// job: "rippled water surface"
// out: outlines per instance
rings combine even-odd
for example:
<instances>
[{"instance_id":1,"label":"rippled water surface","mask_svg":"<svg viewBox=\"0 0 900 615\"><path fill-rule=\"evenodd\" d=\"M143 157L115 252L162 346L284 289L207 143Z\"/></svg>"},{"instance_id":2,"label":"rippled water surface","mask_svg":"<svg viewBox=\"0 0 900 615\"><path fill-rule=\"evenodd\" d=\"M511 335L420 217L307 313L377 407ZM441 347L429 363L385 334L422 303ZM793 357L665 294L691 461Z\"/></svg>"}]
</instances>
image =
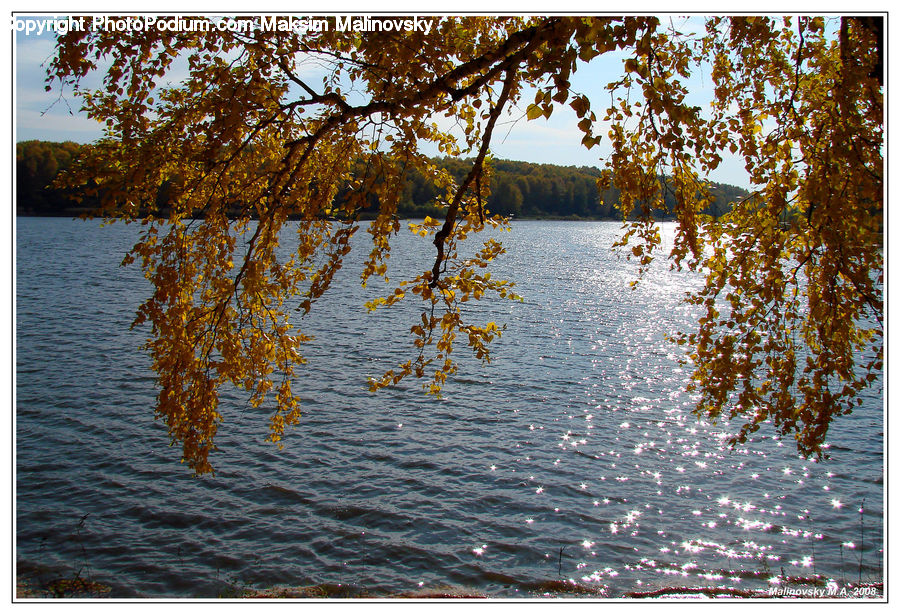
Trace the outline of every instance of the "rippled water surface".
<instances>
[{"instance_id":1,"label":"rippled water surface","mask_svg":"<svg viewBox=\"0 0 900 615\"><path fill-rule=\"evenodd\" d=\"M496 270L517 281L523 303L490 303L473 307L481 317L508 325L489 366L467 361L440 401L423 396L416 382L374 395L364 381L412 355L406 333L416 318L415 306L368 315L362 306L371 297L353 281L359 270L347 265L335 287L299 325L316 336L294 389L304 393L304 417L279 450L265 442L266 409L252 410L240 391L223 395L215 477L193 478L153 417L155 385L140 345L148 331L128 328L146 285L137 267L118 267L138 228L56 219L20 218L17 222L16 399L16 545L19 564L37 564L90 574L121 596L220 596L238 588L343 584L374 594L393 594L452 585L504 597L533 596L563 579L610 597L667 586L724 586L761 590L788 577L824 576L839 581L881 581L883 561L883 406L880 381L857 412L832 426L831 460L817 463L799 458L791 442L780 442L764 429L741 450L726 450L727 425L711 425L694 418L676 348L663 336L689 324L692 314L678 299L698 281L689 275L654 270L637 290L628 290L635 270L610 252L618 224L519 222L503 240L509 249ZM401 234L391 259L402 273L428 267L432 251Z\"/></svg>"}]
</instances>

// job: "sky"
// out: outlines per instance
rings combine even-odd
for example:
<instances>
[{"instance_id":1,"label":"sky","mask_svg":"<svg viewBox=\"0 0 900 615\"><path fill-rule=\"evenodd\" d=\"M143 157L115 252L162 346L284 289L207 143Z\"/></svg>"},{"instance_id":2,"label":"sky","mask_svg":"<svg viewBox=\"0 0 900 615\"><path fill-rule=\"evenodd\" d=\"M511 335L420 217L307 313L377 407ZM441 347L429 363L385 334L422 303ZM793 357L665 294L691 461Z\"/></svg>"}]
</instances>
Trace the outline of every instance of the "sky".
<instances>
[{"instance_id":1,"label":"sky","mask_svg":"<svg viewBox=\"0 0 900 615\"><path fill-rule=\"evenodd\" d=\"M15 141L36 139L55 141L71 140L86 143L102 135L100 125L86 117L79 109L79 101L57 87L50 92L45 91L45 70L53 51L53 34L36 35L18 31L14 34L15 46L14 78L15 82ZM519 108L512 110L509 118L495 129L491 150L496 158L562 165L602 166L601 158L611 154L604 130L604 142L590 150L581 145L582 134L577 128L578 117L568 105L557 106L551 117L528 121L524 118L526 105L534 98L525 93ZM623 58L601 56L582 66L572 75L572 91L586 94L594 103L595 110L602 109L610 96L604 88L609 80L621 74ZM748 188L747 175L739 158L727 157L709 179ZM688 82L693 104L706 105L712 98L710 78L700 72ZM691 21L674 16L662 18L672 20L677 26L691 28Z\"/></svg>"}]
</instances>

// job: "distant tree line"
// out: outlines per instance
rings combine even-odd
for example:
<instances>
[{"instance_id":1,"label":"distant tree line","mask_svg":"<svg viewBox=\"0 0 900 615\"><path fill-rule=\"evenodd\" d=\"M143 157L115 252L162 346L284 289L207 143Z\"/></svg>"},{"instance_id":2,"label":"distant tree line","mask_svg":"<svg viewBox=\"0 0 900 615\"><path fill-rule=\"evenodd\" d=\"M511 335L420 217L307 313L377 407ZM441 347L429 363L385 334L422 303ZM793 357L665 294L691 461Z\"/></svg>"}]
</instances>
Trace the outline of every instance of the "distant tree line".
<instances>
[{"instance_id":1,"label":"distant tree line","mask_svg":"<svg viewBox=\"0 0 900 615\"><path fill-rule=\"evenodd\" d=\"M565 166L505 160L493 160L491 192L487 206L492 213L528 218L620 219L622 215L618 208L619 192L615 185L601 192L596 185L601 171L594 167ZM414 172L408 176L399 209L407 213L435 215L433 203L438 190L418 173ZM735 186L714 183L711 190L714 201L704 212L717 217L729 211L732 203L747 196L747 191ZM457 180L461 180L471 167L471 161L451 158L437 159ZM668 214L674 217L675 194L667 194L665 201Z\"/></svg>"},{"instance_id":2,"label":"distant tree line","mask_svg":"<svg viewBox=\"0 0 900 615\"><path fill-rule=\"evenodd\" d=\"M555 165L495 159L492 165L491 194L486 205L490 212L520 218L599 219L621 219L621 213L617 207L619 192L615 186L599 192L597 183L600 172L597 168ZM22 216L75 216L94 207L91 201L76 202L71 192L53 188L51 184L58 173L69 166L84 146L73 142L33 141L17 142L16 153L17 190L16 195L16 214ZM439 194L438 189L421 174L415 171L408 174L397 212L405 217L441 216L435 201ZM730 185L713 183L712 188L713 202L704 213L718 217L729 211L731 203L748 195L744 189ZM461 180L471 167L471 161L451 158L440 158L440 165L451 173L457 180ZM667 212L673 212L675 195L667 195L666 200ZM164 207L167 189L162 185L158 203ZM373 202L370 207L374 214L378 209L378 204Z\"/></svg>"},{"instance_id":3,"label":"distant tree line","mask_svg":"<svg viewBox=\"0 0 900 615\"><path fill-rule=\"evenodd\" d=\"M91 204L77 204L65 191L53 188L51 184L59 172L67 168L77 156L83 146L74 142L27 141L16 143L16 214L28 216L75 216Z\"/></svg>"}]
</instances>

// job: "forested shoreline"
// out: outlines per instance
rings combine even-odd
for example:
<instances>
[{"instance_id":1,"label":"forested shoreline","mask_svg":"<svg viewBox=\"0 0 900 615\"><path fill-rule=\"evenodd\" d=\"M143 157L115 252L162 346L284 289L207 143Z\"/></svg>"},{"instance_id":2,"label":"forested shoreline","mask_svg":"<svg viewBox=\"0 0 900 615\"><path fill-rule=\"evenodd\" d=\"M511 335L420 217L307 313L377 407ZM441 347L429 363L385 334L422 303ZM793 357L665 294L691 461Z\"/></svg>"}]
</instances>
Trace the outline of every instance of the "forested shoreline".
<instances>
[{"instance_id":1,"label":"forested shoreline","mask_svg":"<svg viewBox=\"0 0 900 615\"><path fill-rule=\"evenodd\" d=\"M491 195L486 206L493 213L520 218L621 220L622 215L617 206L619 194L615 186L600 192L596 185L601 171L594 167L565 166L496 159L492 164ZM74 142L31 141L16 143L16 216L54 216L73 217L92 209L96 205L89 200L75 201L73 192L51 187L53 180L74 161L84 146ZM399 216L412 218L441 215L441 209L433 204L439 190L414 170L407 176L398 209ZM703 212L717 217L729 211L731 203L747 194L742 188L726 184L712 183L714 202ZM458 180L462 179L471 167L471 161L463 159L441 158L436 160ZM669 213L674 209L674 194L665 198ZM374 204L361 212L375 214L379 207ZM159 200L164 206L166 187L161 186Z\"/></svg>"}]
</instances>

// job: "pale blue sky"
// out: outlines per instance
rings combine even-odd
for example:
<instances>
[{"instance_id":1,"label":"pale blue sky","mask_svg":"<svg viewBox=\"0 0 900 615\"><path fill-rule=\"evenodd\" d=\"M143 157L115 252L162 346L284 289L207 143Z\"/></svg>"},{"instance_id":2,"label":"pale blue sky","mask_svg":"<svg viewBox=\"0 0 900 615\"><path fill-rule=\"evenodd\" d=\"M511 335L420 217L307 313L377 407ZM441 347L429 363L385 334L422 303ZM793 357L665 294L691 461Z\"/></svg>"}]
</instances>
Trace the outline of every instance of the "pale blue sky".
<instances>
[{"instance_id":1,"label":"pale blue sky","mask_svg":"<svg viewBox=\"0 0 900 615\"><path fill-rule=\"evenodd\" d=\"M48 62L53 52L52 35L29 35L19 32L16 36L15 62L16 96L16 141L39 139L43 140L88 142L102 135L99 125L80 112L78 100L56 88L50 92L45 92L45 69L42 64ZM549 120L525 121L523 108L533 99L526 94L519 110L513 111L512 118L521 118L499 126L495 129L492 148L495 157L499 158L564 165L601 166L600 158L609 154L607 139L589 151L580 144L583 135L577 128L578 119L569 106L558 106ZM572 77L572 91L584 93L593 100L597 113L610 98L604 88L607 82L621 73L621 58L599 57L587 64L582 64ZM740 161L728 157L710 179L747 187L746 175ZM706 104L712 95L708 77L701 74L691 80L690 87L695 104Z\"/></svg>"}]
</instances>

